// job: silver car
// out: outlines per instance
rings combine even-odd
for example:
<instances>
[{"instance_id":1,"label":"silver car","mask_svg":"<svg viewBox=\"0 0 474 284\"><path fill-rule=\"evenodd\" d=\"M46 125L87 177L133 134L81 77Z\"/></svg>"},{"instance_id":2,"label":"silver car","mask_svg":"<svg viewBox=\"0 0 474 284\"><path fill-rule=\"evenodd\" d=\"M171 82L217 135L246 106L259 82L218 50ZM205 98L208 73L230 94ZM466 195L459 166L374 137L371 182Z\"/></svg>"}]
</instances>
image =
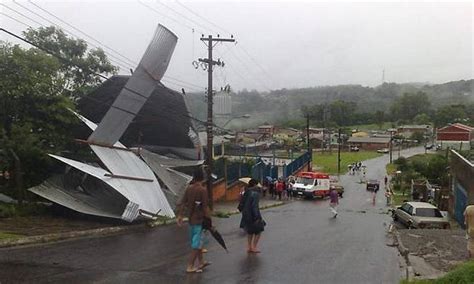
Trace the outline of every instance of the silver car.
<instances>
[{"instance_id":1,"label":"silver car","mask_svg":"<svg viewBox=\"0 0 474 284\"><path fill-rule=\"evenodd\" d=\"M450 225L448 219L441 212L438 208L429 203L423 202L406 202L399 207L393 211L393 217L394 221L398 221L403 224L410 228L438 228L449 229Z\"/></svg>"}]
</instances>

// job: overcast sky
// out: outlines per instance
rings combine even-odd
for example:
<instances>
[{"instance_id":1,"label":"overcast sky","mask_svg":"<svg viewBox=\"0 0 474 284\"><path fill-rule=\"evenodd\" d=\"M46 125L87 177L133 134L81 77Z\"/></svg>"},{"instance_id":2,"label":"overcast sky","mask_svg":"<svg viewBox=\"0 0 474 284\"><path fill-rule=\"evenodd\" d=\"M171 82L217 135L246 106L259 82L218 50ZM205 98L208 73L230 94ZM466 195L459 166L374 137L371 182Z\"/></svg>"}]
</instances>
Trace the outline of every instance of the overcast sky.
<instances>
[{"instance_id":1,"label":"overcast sky","mask_svg":"<svg viewBox=\"0 0 474 284\"><path fill-rule=\"evenodd\" d=\"M207 73L201 69L196 70L192 64L193 60L206 56L206 48L199 39L202 33L228 37L233 34L238 43L217 44L215 55L226 62L225 68L217 68L214 76L216 88L229 83L234 89L253 89L262 90L344 84L379 85L382 81L382 74L385 69L385 82L424 82L439 83L456 80L473 78L473 45L474 8L472 3L362 3L340 2L334 3L282 1L277 2L197 1L45 1L34 0L29 1L0 1L5 5L29 17L28 19L0 5L1 12L34 27L40 26L31 19L45 25L52 25L30 11L37 13L93 43L98 44L38 8L39 6L89 35L133 61L138 62L147 46L158 23L165 25L178 36L178 43L167 72L169 78L164 83L175 89L183 87L189 91L204 88L207 83ZM16 33L25 29L24 25L0 14L1 26ZM0 39L17 42L2 33ZM119 62L128 67L136 67L131 63ZM125 67L120 73L129 73ZM120 56L105 48L103 48L116 56ZM182 85L177 79L186 82Z\"/></svg>"}]
</instances>

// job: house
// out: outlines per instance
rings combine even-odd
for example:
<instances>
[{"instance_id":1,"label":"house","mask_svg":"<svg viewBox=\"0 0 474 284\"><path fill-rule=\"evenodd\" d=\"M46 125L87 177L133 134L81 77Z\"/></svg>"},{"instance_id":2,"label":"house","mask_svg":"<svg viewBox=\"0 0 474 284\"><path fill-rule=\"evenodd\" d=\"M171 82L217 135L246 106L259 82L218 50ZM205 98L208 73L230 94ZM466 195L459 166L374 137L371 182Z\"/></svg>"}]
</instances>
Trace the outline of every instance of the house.
<instances>
[{"instance_id":1,"label":"house","mask_svg":"<svg viewBox=\"0 0 474 284\"><path fill-rule=\"evenodd\" d=\"M328 129L320 128L311 128L310 126L309 131L310 135L313 134L323 134L323 132L329 133L329 130ZM306 127L303 131L303 135L306 136L307 134L306 135L307 131Z\"/></svg>"},{"instance_id":2,"label":"house","mask_svg":"<svg viewBox=\"0 0 474 284\"><path fill-rule=\"evenodd\" d=\"M355 146L361 149L368 150L376 150L385 148L389 148L390 142L390 138L382 137L350 137L347 142L350 146Z\"/></svg>"},{"instance_id":3,"label":"house","mask_svg":"<svg viewBox=\"0 0 474 284\"><path fill-rule=\"evenodd\" d=\"M404 136L402 137L408 138L412 137L415 134L420 134L426 136L431 136L433 132L433 129L431 125L402 125L404 126L399 126L397 129L397 135Z\"/></svg>"},{"instance_id":4,"label":"house","mask_svg":"<svg viewBox=\"0 0 474 284\"><path fill-rule=\"evenodd\" d=\"M452 180L451 181L451 192L449 210L452 215L461 226L464 226L464 218L463 213L467 204L474 204L474 162L467 159L454 150L450 150L450 172Z\"/></svg>"},{"instance_id":5,"label":"house","mask_svg":"<svg viewBox=\"0 0 474 284\"><path fill-rule=\"evenodd\" d=\"M273 137L281 139L295 138L301 135L301 131L297 129L291 128L281 128L277 130L276 130Z\"/></svg>"},{"instance_id":6,"label":"house","mask_svg":"<svg viewBox=\"0 0 474 284\"><path fill-rule=\"evenodd\" d=\"M262 125L258 127L258 133L266 134L267 135L271 137L275 132L276 128L272 125Z\"/></svg>"},{"instance_id":7,"label":"house","mask_svg":"<svg viewBox=\"0 0 474 284\"><path fill-rule=\"evenodd\" d=\"M442 149L450 148L454 148L460 150L471 150L471 145L474 141L474 127L469 126L459 123L454 123L438 129L437 130L436 138L437 144L441 145Z\"/></svg>"},{"instance_id":8,"label":"house","mask_svg":"<svg viewBox=\"0 0 474 284\"><path fill-rule=\"evenodd\" d=\"M235 142L238 143L248 143L258 141L264 141L266 137L265 138L265 134L256 132L257 131L252 131L246 130L248 131L240 132L236 133Z\"/></svg>"},{"instance_id":9,"label":"house","mask_svg":"<svg viewBox=\"0 0 474 284\"><path fill-rule=\"evenodd\" d=\"M294 141L301 136L301 131L291 128L281 128L277 130L276 131L273 136L273 139L279 143L283 143L286 141Z\"/></svg>"},{"instance_id":10,"label":"house","mask_svg":"<svg viewBox=\"0 0 474 284\"><path fill-rule=\"evenodd\" d=\"M319 134L310 134L309 136L310 144L312 148L322 148L323 146L323 134L321 133Z\"/></svg>"}]
</instances>

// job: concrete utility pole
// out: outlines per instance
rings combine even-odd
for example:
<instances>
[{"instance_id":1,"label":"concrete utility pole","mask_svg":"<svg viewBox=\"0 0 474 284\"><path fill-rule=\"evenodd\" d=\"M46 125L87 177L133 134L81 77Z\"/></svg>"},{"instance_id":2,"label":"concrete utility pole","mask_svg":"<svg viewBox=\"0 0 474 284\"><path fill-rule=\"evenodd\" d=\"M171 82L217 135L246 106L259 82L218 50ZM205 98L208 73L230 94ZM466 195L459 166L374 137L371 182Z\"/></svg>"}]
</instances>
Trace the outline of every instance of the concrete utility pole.
<instances>
[{"instance_id":1,"label":"concrete utility pole","mask_svg":"<svg viewBox=\"0 0 474 284\"><path fill-rule=\"evenodd\" d=\"M393 143L393 133L391 129L390 132L390 136L389 147L390 165L392 162L392 153L393 145L392 147Z\"/></svg>"},{"instance_id":2,"label":"concrete utility pole","mask_svg":"<svg viewBox=\"0 0 474 284\"><path fill-rule=\"evenodd\" d=\"M309 164L308 170L311 171L312 169L312 152L310 144L310 133L309 129L310 123L309 124L310 120L309 112L306 116L306 133L307 147L307 151L309 154L310 155Z\"/></svg>"},{"instance_id":3,"label":"concrete utility pole","mask_svg":"<svg viewBox=\"0 0 474 284\"><path fill-rule=\"evenodd\" d=\"M200 63L201 62L207 63L208 79L207 99L208 107L207 125L206 129L207 133L206 170L207 180L207 188L209 199L209 206L212 211L213 209L213 202L212 181L213 159L213 79L212 74L214 65L224 66L224 62L220 61L221 60L215 61L213 59L213 48L215 43L222 42L235 42L236 39L214 38L210 34L207 38L203 36L199 39L207 45L208 49L208 58L204 59L199 59Z\"/></svg>"},{"instance_id":4,"label":"concrete utility pole","mask_svg":"<svg viewBox=\"0 0 474 284\"><path fill-rule=\"evenodd\" d=\"M338 168L337 166L338 177L340 174L340 164L341 160L340 156L341 152L341 141L342 143L341 134L341 128L339 128L338 131Z\"/></svg>"}]
</instances>

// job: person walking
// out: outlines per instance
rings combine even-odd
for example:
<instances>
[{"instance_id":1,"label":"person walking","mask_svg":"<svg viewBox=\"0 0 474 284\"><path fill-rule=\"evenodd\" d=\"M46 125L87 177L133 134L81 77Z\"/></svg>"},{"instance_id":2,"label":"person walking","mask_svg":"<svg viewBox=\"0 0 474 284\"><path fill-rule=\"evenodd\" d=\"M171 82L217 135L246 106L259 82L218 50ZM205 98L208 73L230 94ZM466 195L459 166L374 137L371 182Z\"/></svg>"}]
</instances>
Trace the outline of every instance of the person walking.
<instances>
[{"instance_id":1,"label":"person walking","mask_svg":"<svg viewBox=\"0 0 474 284\"><path fill-rule=\"evenodd\" d=\"M279 178L278 182L276 184L276 193L278 197L278 198L281 202L282 198L282 194L285 188L284 183L282 180L282 178Z\"/></svg>"},{"instance_id":2,"label":"person walking","mask_svg":"<svg viewBox=\"0 0 474 284\"><path fill-rule=\"evenodd\" d=\"M249 182L249 186L243 199L242 212L242 217L241 224L247 233L247 253L260 253L257 247L261 234L264 230L265 222L262 217L260 212L259 205L260 196L259 189L257 186L258 182L252 178Z\"/></svg>"},{"instance_id":3,"label":"person walking","mask_svg":"<svg viewBox=\"0 0 474 284\"><path fill-rule=\"evenodd\" d=\"M275 199L275 188L276 182L274 181L270 181L269 184L269 189L271 196L272 199Z\"/></svg>"},{"instance_id":4,"label":"person walking","mask_svg":"<svg viewBox=\"0 0 474 284\"><path fill-rule=\"evenodd\" d=\"M289 177L288 179L287 186L287 194L288 200L291 200L293 196L293 189L294 179L293 177Z\"/></svg>"},{"instance_id":5,"label":"person walking","mask_svg":"<svg viewBox=\"0 0 474 284\"><path fill-rule=\"evenodd\" d=\"M333 187L330 190L330 209L333 214L333 217L336 218L338 214L337 209L337 208L339 204L339 198L337 190Z\"/></svg>"},{"instance_id":6,"label":"person walking","mask_svg":"<svg viewBox=\"0 0 474 284\"><path fill-rule=\"evenodd\" d=\"M386 188L388 183L388 178L386 175L384 178L384 184Z\"/></svg>"},{"instance_id":7,"label":"person walking","mask_svg":"<svg viewBox=\"0 0 474 284\"><path fill-rule=\"evenodd\" d=\"M203 237L202 235L204 218L210 218L210 214L208 206L208 196L206 188L203 185L204 181L204 176L203 169L200 167L194 171L192 183L187 188L182 199L178 205L177 223L181 228L183 225L183 213L185 209L187 209L189 226L189 237L192 251L191 252L186 269L186 273L201 273L206 266L210 265L210 262L204 261L202 248L203 242ZM195 266L196 261L198 261L198 265Z\"/></svg>"},{"instance_id":8,"label":"person walking","mask_svg":"<svg viewBox=\"0 0 474 284\"><path fill-rule=\"evenodd\" d=\"M468 253L470 258L474 258L474 204L471 203L471 204L466 207L464 213L464 220L466 227L467 247Z\"/></svg>"}]
</instances>

